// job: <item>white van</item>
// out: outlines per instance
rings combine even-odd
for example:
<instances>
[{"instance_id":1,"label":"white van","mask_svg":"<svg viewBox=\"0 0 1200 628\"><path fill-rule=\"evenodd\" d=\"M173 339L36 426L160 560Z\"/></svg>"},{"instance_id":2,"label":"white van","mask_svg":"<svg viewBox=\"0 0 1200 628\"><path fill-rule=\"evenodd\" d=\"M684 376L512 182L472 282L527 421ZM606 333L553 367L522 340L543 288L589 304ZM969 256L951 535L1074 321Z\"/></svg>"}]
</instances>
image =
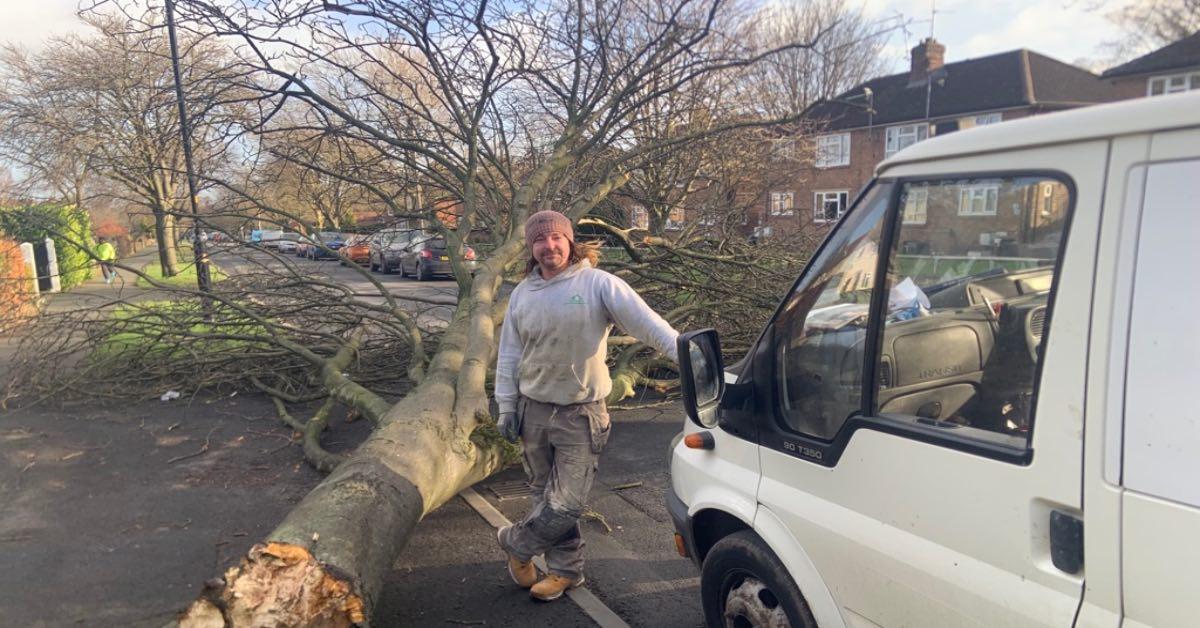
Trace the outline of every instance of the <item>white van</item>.
<instances>
[{"instance_id":1,"label":"white van","mask_svg":"<svg viewBox=\"0 0 1200 628\"><path fill-rule=\"evenodd\" d=\"M1029 118L929 139L879 165L876 177L826 239L744 361L725 371L715 331L681 335L680 356L689 421L673 446L668 506L677 529L676 546L701 566L702 597L708 626L933 627L1200 626L1200 410L1192 387L1200 378L1200 93L1192 92Z\"/></svg>"}]
</instances>

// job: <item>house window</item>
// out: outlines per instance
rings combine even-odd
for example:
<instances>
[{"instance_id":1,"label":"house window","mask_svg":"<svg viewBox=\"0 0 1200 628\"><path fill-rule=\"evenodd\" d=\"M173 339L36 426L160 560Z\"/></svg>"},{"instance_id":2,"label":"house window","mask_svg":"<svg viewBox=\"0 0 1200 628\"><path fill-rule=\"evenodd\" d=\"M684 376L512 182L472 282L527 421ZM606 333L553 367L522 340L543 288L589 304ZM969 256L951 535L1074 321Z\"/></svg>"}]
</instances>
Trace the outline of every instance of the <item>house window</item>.
<instances>
[{"instance_id":1,"label":"house window","mask_svg":"<svg viewBox=\"0 0 1200 628\"><path fill-rule=\"evenodd\" d=\"M649 228L648 212L644 207L637 205L632 208L631 213L631 226L634 228L645 230Z\"/></svg>"},{"instance_id":2,"label":"house window","mask_svg":"<svg viewBox=\"0 0 1200 628\"><path fill-rule=\"evenodd\" d=\"M705 212L701 214L699 218L698 224L702 226L712 226L716 225L716 216L710 213Z\"/></svg>"},{"instance_id":3,"label":"house window","mask_svg":"<svg viewBox=\"0 0 1200 628\"><path fill-rule=\"evenodd\" d=\"M815 165L819 168L824 168L850 165L850 134L844 133L842 134L821 136L816 138L816 154Z\"/></svg>"},{"instance_id":4,"label":"house window","mask_svg":"<svg viewBox=\"0 0 1200 628\"><path fill-rule=\"evenodd\" d=\"M1152 77L1148 82L1148 96L1154 96L1183 92L1200 89L1200 71L1182 74Z\"/></svg>"},{"instance_id":5,"label":"house window","mask_svg":"<svg viewBox=\"0 0 1200 628\"><path fill-rule=\"evenodd\" d=\"M794 192L772 192L770 198L770 215L775 216L790 216L794 214Z\"/></svg>"},{"instance_id":6,"label":"house window","mask_svg":"<svg viewBox=\"0 0 1200 628\"><path fill-rule=\"evenodd\" d=\"M996 112L994 113L990 113L973 116L974 126L981 126L999 123L1002 121L1002 117L1000 113Z\"/></svg>"},{"instance_id":7,"label":"house window","mask_svg":"<svg viewBox=\"0 0 1200 628\"><path fill-rule=\"evenodd\" d=\"M814 223L824 223L836 221L846 211L848 198L848 191L819 191L814 193Z\"/></svg>"},{"instance_id":8,"label":"house window","mask_svg":"<svg viewBox=\"0 0 1200 628\"><path fill-rule=\"evenodd\" d=\"M928 125L922 122L921 124L903 125L888 127L886 131L885 158L890 157L897 152L928 137Z\"/></svg>"},{"instance_id":9,"label":"house window","mask_svg":"<svg viewBox=\"0 0 1200 628\"><path fill-rule=\"evenodd\" d=\"M669 209L668 218L664 227L666 230L682 230L685 217L684 210L681 206Z\"/></svg>"},{"instance_id":10,"label":"house window","mask_svg":"<svg viewBox=\"0 0 1200 628\"><path fill-rule=\"evenodd\" d=\"M795 159L795 139L776 139L771 142L771 154L772 160L778 161L791 160Z\"/></svg>"},{"instance_id":11,"label":"house window","mask_svg":"<svg viewBox=\"0 0 1200 628\"><path fill-rule=\"evenodd\" d=\"M918 187L906 186L905 191L905 195L902 201L903 210L902 219L903 224L910 225L921 225L926 224L927 220L928 196L928 187Z\"/></svg>"},{"instance_id":12,"label":"house window","mask_svg":"<svg viewBox=\"0 0 1200 628\"><path fill-rule=\"evenodd\" d=\"M996 216L999 186L994 184L961 185L959 192L958 215L963 216Z\"/></svg>"}]
</instances>

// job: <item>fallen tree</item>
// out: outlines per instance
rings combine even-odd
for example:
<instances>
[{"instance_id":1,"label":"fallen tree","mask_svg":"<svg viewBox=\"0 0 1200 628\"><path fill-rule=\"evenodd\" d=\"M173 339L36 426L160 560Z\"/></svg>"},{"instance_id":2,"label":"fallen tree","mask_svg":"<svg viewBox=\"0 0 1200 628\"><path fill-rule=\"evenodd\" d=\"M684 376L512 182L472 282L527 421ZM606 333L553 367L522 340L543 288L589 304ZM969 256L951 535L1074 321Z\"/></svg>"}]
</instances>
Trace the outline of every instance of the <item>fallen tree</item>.
<instances>
[{"instance_id":1,"label":"fallen tree","mask_svg":"<svg viewBox=\"0 0 1200 628\"><path fill-rule=\"evenodd\" d=\"M825 33L762 50L747 49L736 35L740 7L717 0L489 3L296 0L180 0L180 26L203 41L227 44L240 105L261 113L228 138L264 155L275 138L300 134L308 141L336 143L354 163L334 166L301 150L272 156L346 183L407 225L443 237L459 288L452 315L431 337L382 285L371 299L292 269L279 257L267 264L255 245L242 270L207 297L204 308L187 310L187 324L156 319L160 312L137 316L136 333L183 340L184 351L206 342L213 353L199 353L215 379L231 371L280 400L280 417L303 434L309 461L333 472L237 565L213 581L179 621L183 626L366 626L379 599L384 576L420 518L503 465L512 451L499 439L489 412L488 380L504 306L504 285L518 280L525 261L522 224L533 211L553 206L576 220L594 212L667 153L717 146L722 138L791 122L797 112L766 119L746 99L710 97L737 92L749 69L785 51L806 48ZM679 327L711 305L706 297L680 303L671 287L699 293L706 265L741 267L736 230L669 240L606 220L601 227L628 239L631 260L619 270L650 281L665 279L654 267L669 264L688 270L663 280L647 297ZM383 339L405 342L410 389L395 403L365 380L356 363ZM209 176L205 181L230 199L229 210L308 233L314 226L272 203L251 181ZM378 425L367 440L347 457L329 456L318 441L334 402L356 409ZM322 408L304 423L292 418L284 405L291 399L324 399ZM658 109L653 106L704 81L710 94ZM275 355L285 369L267 377L248 356ZM679 122L668 133L643 134L646 115ZM620 349L618 369L645 351L633 345ZM752 275L765 284L780 272L770 264ZM643 360L638 382L653 380L653 359ZM470 273L470 246L487 253ZM334 295L350 306L327 307L321 295ZM108 2L135 16L138 2ZM44 337L75 343L75 334Z\"/></svg>"},{"instance_id":2,"label":"fallen tree","mask_svg":"<svg viewBox=\"0 0 1200 628\"><path fill-rule=\"evenodd\" d=\"M372 3L295 5L285 25L321 29L322 22L305 21L305 16L334 14L373 20L388 32L388 40L354 46L366 58L306 49L309 59L349 74L358 88L380 99L367 105L274 65L266 55L254 53L262 24L247 24L242 14L197 6L191 18L240 35L249 47L239 51L265 74L281 79L280 94L307 102L339 128L422 174L431 189L449 191L456 209L454 231L435 215L435 223L461 264L462 239L480 225L495 235L494 247L473 277L459 272L460 302L419 385L387 411L374 433L181 619L181 625L293 625L336 626L367 623L379 598L383 577L421 517L501 466L505 453L488 411L487 374L495 351L499 291L506 269L523 261L523 221L552 198L576 220L630 180L630 171L661 149L764 123L760 120L731 122L649 145L631 142L627 132L639 102L659 98L702 77L751 65L757 57L740 54L732 42L713 43L718 37L721 3L660 5L648 2L602 5L566 4L549 15L533 15L535 7L420 4L409 9ZM343 403L364 404L369 393L334 369L321 366L324 386ZM553 185L587 164L591 182L570 189L570 198L554 199ZM433 30L456 32L453 39L429 36ZM313 41L336 35L324 30Z\"/></svg>"}]
</instances>

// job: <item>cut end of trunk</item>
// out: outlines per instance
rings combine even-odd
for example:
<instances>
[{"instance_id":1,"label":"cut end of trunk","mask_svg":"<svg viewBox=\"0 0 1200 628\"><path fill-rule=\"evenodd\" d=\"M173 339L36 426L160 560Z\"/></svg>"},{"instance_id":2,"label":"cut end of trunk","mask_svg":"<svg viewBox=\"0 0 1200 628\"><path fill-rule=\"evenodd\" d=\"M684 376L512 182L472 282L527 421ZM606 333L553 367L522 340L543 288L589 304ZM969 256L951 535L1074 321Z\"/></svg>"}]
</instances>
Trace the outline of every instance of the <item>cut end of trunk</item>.
<instances>
[{"instance_id":1,"label":"cut end of trunk","mask_svg":"<svg viewBox=\"0 0 1200 628\"><path fill-rule=\"evenodd\" d=\"M366 623L362 597L354 593L351 583L329 572L302 546L274 542L254 546L240 564L226 572L224 586L208 592L189 607L179 621L180 628L299 626L314 628L346 628Z\"/></svg>"}]
</instances>

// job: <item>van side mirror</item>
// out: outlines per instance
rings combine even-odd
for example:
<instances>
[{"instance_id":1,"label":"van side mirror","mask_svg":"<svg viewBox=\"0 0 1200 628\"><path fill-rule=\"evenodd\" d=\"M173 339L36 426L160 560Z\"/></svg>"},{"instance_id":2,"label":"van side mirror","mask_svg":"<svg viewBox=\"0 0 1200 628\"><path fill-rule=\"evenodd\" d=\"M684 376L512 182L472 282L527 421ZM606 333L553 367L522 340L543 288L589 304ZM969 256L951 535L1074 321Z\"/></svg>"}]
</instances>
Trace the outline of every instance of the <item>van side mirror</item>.
<instances>
[{"instance_id":1,"label":"van side mirror","mask_svg":"<svg viewBox=\"0 0 1200 628\"><path fill-rule=\"evenodd\" d=\"M717 425L717 409L725 387L723 366L718 335L715 329L710 328L681 334L677 339L677 346L684 408L690 420L702 427L711 429Z\"/></svg>"}]
</instances>

